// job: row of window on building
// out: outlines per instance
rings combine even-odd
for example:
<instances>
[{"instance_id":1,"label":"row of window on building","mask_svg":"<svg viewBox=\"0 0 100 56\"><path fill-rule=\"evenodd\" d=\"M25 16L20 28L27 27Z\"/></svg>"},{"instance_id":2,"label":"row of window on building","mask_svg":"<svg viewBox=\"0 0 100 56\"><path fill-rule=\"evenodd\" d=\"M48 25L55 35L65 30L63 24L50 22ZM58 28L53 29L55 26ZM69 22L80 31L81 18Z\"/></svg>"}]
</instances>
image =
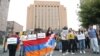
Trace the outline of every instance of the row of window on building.
<instances>
[{"instance_id":1,"label":"row of window on building","mask_svg":"<svg viewBox=\"0 0 100 56\"><path fill-rule=\"evenodd\" d=\"M59 4L58 6L48 5L35 5L35 7L59 7Z\"/></svg>"}]
</instances>

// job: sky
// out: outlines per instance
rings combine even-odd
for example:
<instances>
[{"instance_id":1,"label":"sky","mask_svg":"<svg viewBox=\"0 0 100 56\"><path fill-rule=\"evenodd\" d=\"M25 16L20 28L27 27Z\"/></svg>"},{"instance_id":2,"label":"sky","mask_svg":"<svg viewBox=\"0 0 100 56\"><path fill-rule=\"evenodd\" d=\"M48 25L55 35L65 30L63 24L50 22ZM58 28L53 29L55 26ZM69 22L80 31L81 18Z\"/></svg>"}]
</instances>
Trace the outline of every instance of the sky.
<instances>
[{"instance_id":1,"label":"sky","mask_svg":"<svg viewBox=\"0 0 100 56\"><path fill-rule=\"evenodd\" d=\"M8 15L8 21L15 21L20 24L24 26L24 31L26 29L26 25L27 13L27 8L29 5L34 3L34 0L10 0L9 10ZM79 18L77 14L78 12L78 8L77 4L79 4L79 0L49 0L52 1L60 1L61 5L64 5L66 7L67 19L68 28L73 28L74 30L78 30L80 23L78 20L78 18Z\"/></svg>"}]
</instances>

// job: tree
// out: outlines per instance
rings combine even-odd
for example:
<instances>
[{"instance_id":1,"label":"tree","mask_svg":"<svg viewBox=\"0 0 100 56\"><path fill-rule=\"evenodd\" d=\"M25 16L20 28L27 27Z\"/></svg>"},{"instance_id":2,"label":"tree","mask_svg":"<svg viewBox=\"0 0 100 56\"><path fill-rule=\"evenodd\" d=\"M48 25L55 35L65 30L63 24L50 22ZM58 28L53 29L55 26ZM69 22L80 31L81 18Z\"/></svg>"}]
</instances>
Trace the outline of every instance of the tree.
<instances>
[{"instance_id":1,"label":"tree","mask_svg":"<svg viewBox=\"0 0 100 56\"><path fill-rule=\"evenodd\" d=\"M80 16L79 21L80 21L82 26L86 28L88 27L88 25L100 24L100 0L83 0L83 3L82 1L80 5L79 18Z\"/></svg>"}]
</instances>

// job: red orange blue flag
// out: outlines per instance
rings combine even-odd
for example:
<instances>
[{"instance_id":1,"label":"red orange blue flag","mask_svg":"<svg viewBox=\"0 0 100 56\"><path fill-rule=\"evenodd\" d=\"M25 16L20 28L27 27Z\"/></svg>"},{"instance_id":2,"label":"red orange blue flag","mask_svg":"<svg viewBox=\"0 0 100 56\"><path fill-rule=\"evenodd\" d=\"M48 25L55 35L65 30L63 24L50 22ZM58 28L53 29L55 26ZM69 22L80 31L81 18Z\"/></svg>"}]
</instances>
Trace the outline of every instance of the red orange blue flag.
<instances>
[{"instance_id":1,"label":"red orange blue flag","mask_svg":"<svg viewBox=\"0 0 100 56\"><path fill-rule=\"evenodd\" d=\"M42 56L50 52L54 49L55 45L55 40L54 36L55 34L50 35L52 36L47 36L47 37L34 40L23 41L25 51L25 55L28 56Z\"/></svg>"}]
</instances>

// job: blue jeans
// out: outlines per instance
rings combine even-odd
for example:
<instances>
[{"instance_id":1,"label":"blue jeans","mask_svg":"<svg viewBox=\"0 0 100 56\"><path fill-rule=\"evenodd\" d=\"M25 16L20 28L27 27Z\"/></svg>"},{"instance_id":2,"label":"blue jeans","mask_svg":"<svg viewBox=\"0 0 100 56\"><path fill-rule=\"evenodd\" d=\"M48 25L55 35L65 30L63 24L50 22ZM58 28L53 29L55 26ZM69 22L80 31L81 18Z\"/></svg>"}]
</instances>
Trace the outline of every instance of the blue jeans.
<instances>
[{"instance_id":1,"label":"blue jeans","mask_svg":"<svg viewBox=\"0 0 100 56\"><path fill-rule=\"evenodd\" d=\"M25 53L23 52L25 52L24 47L22 44L20 50L20 55L18 56L24 56Z\"/></svg>"},{"instance_id":2,"label":"blue jeans","mask_svg":"<svg viewBox=\"0 0 100 56\"><path fill-rule=\"evenodd\" d=\"M57 44L57 48L60 50L62 50L62 42L60 40Z\"/></svg>"},{"instance_id":3,"label":"blue jeans","mask_svg":"<svg viewBox=\"0 0 100 56\"><path fill-rule=\"evenodd\" d=\"M92 50L93 48L93 52L99 52L99 47L97 38L95 37L96 38L92 38L90 39Z\"/></svg>"},{"instance_id":4,"label":"blue jeans","mask_svg":"<svg viewBox=\"0 0 100 56\"><path fill-rule=\"evenodd\" d=\"M85 50L85 39L81 39L83 40L79 40L79 49L81 50Z\"/></svg>"}]
</instances>

